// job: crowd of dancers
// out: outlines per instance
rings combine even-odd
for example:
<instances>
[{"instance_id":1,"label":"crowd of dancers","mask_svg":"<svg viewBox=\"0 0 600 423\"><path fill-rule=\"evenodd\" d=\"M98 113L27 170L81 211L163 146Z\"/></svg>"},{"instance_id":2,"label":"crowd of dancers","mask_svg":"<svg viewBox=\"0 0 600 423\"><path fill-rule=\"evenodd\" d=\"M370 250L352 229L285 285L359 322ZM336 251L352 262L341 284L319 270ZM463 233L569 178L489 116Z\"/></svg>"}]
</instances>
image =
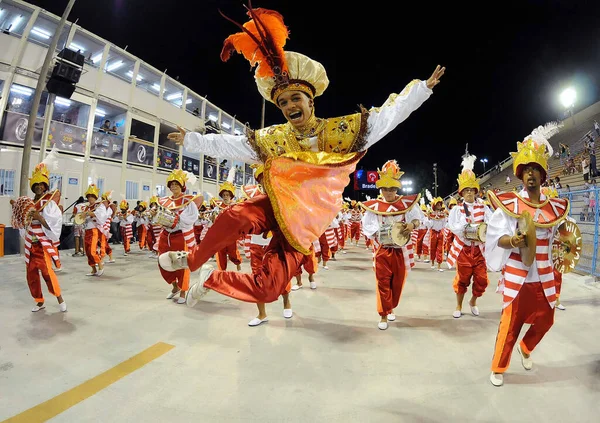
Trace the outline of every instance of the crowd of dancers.
<instances>
[{"instance_id":1,"label":"crowd of dancers","mask_svg":"<svg viewBox=\"0 0 600 423\"><path fill-rule=\"evenodd\" d=\"M383 138L427 100L446 70L438 65L428 80L413 80L399 93L391 94L382 106L326 120L315 115L315 98L323 93L330 82L322 64L304 55L283 50L288 33L280 14L271 10L247 8L251 20L225 41L221 58L227 61L236 51L258 66L254 77L260 94L279 108L287 122L239 135L189 133L182 128L168 137L190 151L253 163L256 185L244 186L238 199L232 178L219 186L218 200L187 194L196 177L177 169L166 178L170 196L152 199L139 211L129 212L127 201L120 202L118 211L111 203L111 193L100 194L94 184L85 191L86 203L81 206L84 230L77 235L83 238L91 277L101 277L112 257L108 241L110 219L118 220L124 240L131 238L131 223L137 218L141 247L154 250L161 277L171 287L167 298L193 308L210 291L257 305L258 315L248 323L255 327L267 321L265 305L283 298L284 318L293 318L289 292L303 288L301 274L307 272L310 289L317 289L316 271L326 271L350 246L357 247L361 238L372 252L379 329L384 331L395 317L402 291L415 261L430 263L433 272L455 269L453 284L457 304L451 315L458 320L463 314L463 300L471 285L470 314L480 316L477 302L489 285L488 270L500 273L497 291L502 294L502 314L491 368L490 383L500 387L523 323L532 324L517 347L525 370L533 366L530 354L553 324L561 278L550 259L550 244L559 224L567 218L569 202L540 191L548 170L547 159L552 153L547 140L557 128L541 126L528 135L513 154L514 174L524 182L522 192L488 193L488 205L479 197L480 187L473 171L474 156L464 158L458 180L460 197L445 203L442 198L398 195L402 173L396 160L389 160L379 169L378 198L361 202L344 200L341 195L358 163L370 147ZM59 239L62 220L58 193L48 191L48 163L39 164L31 178L35 209L31 222L23 231L26 240L27 278L37 311L44 307L39 274L43 276L51 293L57 296L62 312L67 310L50 258L59 255L53 244ZM519 225L519 218L526 213L532 216L533 245ZM250 259L251 273L241 272L242 252ZM190 273L198 270L194 283L190 284ZM230 260L237 270L226 270ZM124 242L124 255L132 248Z\"/></svg>"}]
</instances>

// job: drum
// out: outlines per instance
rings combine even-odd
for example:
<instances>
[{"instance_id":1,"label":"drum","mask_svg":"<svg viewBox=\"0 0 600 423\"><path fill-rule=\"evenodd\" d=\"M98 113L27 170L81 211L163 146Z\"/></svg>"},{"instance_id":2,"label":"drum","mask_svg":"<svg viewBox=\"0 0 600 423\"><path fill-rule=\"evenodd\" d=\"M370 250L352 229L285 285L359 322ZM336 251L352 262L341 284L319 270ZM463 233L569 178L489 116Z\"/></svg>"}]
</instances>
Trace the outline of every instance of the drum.
<instances>
[{"instance_id":1,"label":"drum","mask_svg":"<svg viewBox=\"0 0 600 423\"><path fill-rule=\"evenodd\" d=\"M163 226L169 228L173 228L175 225L176 216L174 212L162 206L158 205L156 213L152 219L151 223L154 224Z\"/></svg>"},{"instance_id":2,"label":"drum","mask_svg":"<svg viewBox=\"0 0 600 423\"><path fill-rule=\"evenodd\" d=\"M13 228L20 229L26 229L30 225L35 208L34 202L31 198L26 196L22 196L11 202L12 206L12 213L11 224Z\"/></svg>"},{"instance_id":3,"label":"drum","mask_svg":"<svg viewBox=\"0 0 600 423\"><path fill-rule=\"evenodd\" d=\"M406 237L402 232L406 225L401 222L395 222L397 223L382 225L377 233L378 241L381 245L385 247L396 248L402 247L406 245L410 239L410 234Z\"/></svg>"},{"instance_id":4,"label":"drum","mask_svg":"<svg viewBox=\"0 0 600 423\"><path fill-rule=\"evenodd\" d=\"M79 212L81 213L77 213L74 218L74 223L77 225L82 225L85 223L86 215L85 217L85 212Z\"/></svg>"},{"instance_id":5,"label":"drum","mask_svg":"<svg viewBox=\"0 0 600 423\"><path fill-rule=\"evenodd\" d=\"M487 223L471 223L466 225L464 233L466 239L470 240L484 243L486 241Z\"/></svg>"}]
</instances>

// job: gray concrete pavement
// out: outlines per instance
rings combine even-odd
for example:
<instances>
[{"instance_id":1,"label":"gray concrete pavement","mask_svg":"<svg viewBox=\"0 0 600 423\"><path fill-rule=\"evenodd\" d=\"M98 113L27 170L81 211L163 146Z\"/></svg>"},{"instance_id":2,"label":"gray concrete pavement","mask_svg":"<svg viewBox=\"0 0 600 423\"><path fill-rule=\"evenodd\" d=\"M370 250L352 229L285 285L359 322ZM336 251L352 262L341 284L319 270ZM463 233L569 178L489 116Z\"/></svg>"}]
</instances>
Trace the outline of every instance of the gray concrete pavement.
<instances>
[{"instance_id":1,"label":"gray concrete pavement","mask_svg":"<svg viewBox=\"0 0 600 423\"><path fill-rule=\"evenodd\" d=\"M294 316L289 320L283 319L281 301L267 306L271 321L253 329L246 324L256 313L256 306L211 293L193 309L164 299L169 290L158 274L156 261L137 251L123 258L121 245L115 248L116 264L107 264L105 276L86 279L87 259L70 257L71 251L62 251L64 271L58 275L69 312L61 314L55 299L45 291L47 310L31 314L32 301L25 280L25 266L20 257L0 257L0 422L48 400L108 370L160 341L176 348L49 420L56 423L115 422L454 422L464 421L483 422L548 421L593 422L600 417L600 288L575 275L565 275L562 299L567 311L557 311L555 324L533 355L534 370L525 372L515 351L503 388L495 388L487 380L500 313L501 297L494 292L498 274L490 274L491 285L479 304L481 317L468 314L459 319L452 319L455 298L452 289L453 272L437 273L421 262L410 274L394 321L387 331L378 331L374 280L370 254L362 247L353 247L316 275L318 289L305 288L291 294ZM242 269L250 269L246 260Z\"/></svg>"}]
</instances>

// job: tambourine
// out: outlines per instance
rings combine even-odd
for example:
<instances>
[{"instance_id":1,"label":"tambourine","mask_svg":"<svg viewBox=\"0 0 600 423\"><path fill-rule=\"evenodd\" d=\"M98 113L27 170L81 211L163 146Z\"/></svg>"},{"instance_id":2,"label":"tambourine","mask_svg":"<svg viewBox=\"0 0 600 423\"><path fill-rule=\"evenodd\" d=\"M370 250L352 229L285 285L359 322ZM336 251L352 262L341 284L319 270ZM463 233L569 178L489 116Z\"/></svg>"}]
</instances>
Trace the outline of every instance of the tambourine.
<instances>
[{"instance_id":1,"label":"tambourine","mask_svg":"<svg viewBox=\"0 0 600 423\"><path fill-rule=\"evenodd\" d=\"M22 196L11 202L12 206L12 213L11 224L13 228L22 229L26 229L31 223L33 216L33 214L36 210L34 201L30 197Z\"/></svg>"}]
</instances>

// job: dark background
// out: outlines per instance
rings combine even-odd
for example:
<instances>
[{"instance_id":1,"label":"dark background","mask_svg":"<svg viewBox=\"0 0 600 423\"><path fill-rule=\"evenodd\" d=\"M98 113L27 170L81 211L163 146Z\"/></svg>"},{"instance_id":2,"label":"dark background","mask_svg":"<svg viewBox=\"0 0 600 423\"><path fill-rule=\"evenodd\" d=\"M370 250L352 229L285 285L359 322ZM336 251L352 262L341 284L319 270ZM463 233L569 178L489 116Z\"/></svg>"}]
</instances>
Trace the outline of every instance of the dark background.
<instances>
[{"instance_id":1,"label":"dark background","mask_svg":"<svg viewBox=\"0 0 600 423\"><path fill-rule=\"evenodd\" d=\"M365 169L375 169L394 157L418 189L431 186L433 180L432 163L438 162L439 195L449 194L455 187L466 142L470 152L478 156L475 169L477 173L483 172L482 157L489 159L487 169L503 160L534 127L564 115L557 95L567 86L575 87L578 95L575 112L597 101L600 54L600 1L527 0L498 2L410 2L388 1L350 3L346 1L286 1L264 0L254 2L252 6L276 9L283 15L291 34L286 49L303 53L324 64L331 82L325 94L316 100L316 114L321 117L332 117L356 112L360 103L367 107L380 106L391 92L398 92L414 78L427 79L437 64L447 66L447 72L431 98L406 121L372 148L360 164ZM238 29L218 14L219 9L241 23L247 21L242 1L222 0L185 1L139 0L112 0L97 2L78 0L70 16L71 21L79 18L78 24L114 43L175 78L240 120L256 128L260 126L261 103L248 62L237 54L226 64L219 59L223 40ZM62 14L66 0L40 0L32 2L58 15ZM267 104L266 124L283 123L283 117L273 105ZM351 182L347 195L353 195Z\"/></svg>"}]
</instances>

